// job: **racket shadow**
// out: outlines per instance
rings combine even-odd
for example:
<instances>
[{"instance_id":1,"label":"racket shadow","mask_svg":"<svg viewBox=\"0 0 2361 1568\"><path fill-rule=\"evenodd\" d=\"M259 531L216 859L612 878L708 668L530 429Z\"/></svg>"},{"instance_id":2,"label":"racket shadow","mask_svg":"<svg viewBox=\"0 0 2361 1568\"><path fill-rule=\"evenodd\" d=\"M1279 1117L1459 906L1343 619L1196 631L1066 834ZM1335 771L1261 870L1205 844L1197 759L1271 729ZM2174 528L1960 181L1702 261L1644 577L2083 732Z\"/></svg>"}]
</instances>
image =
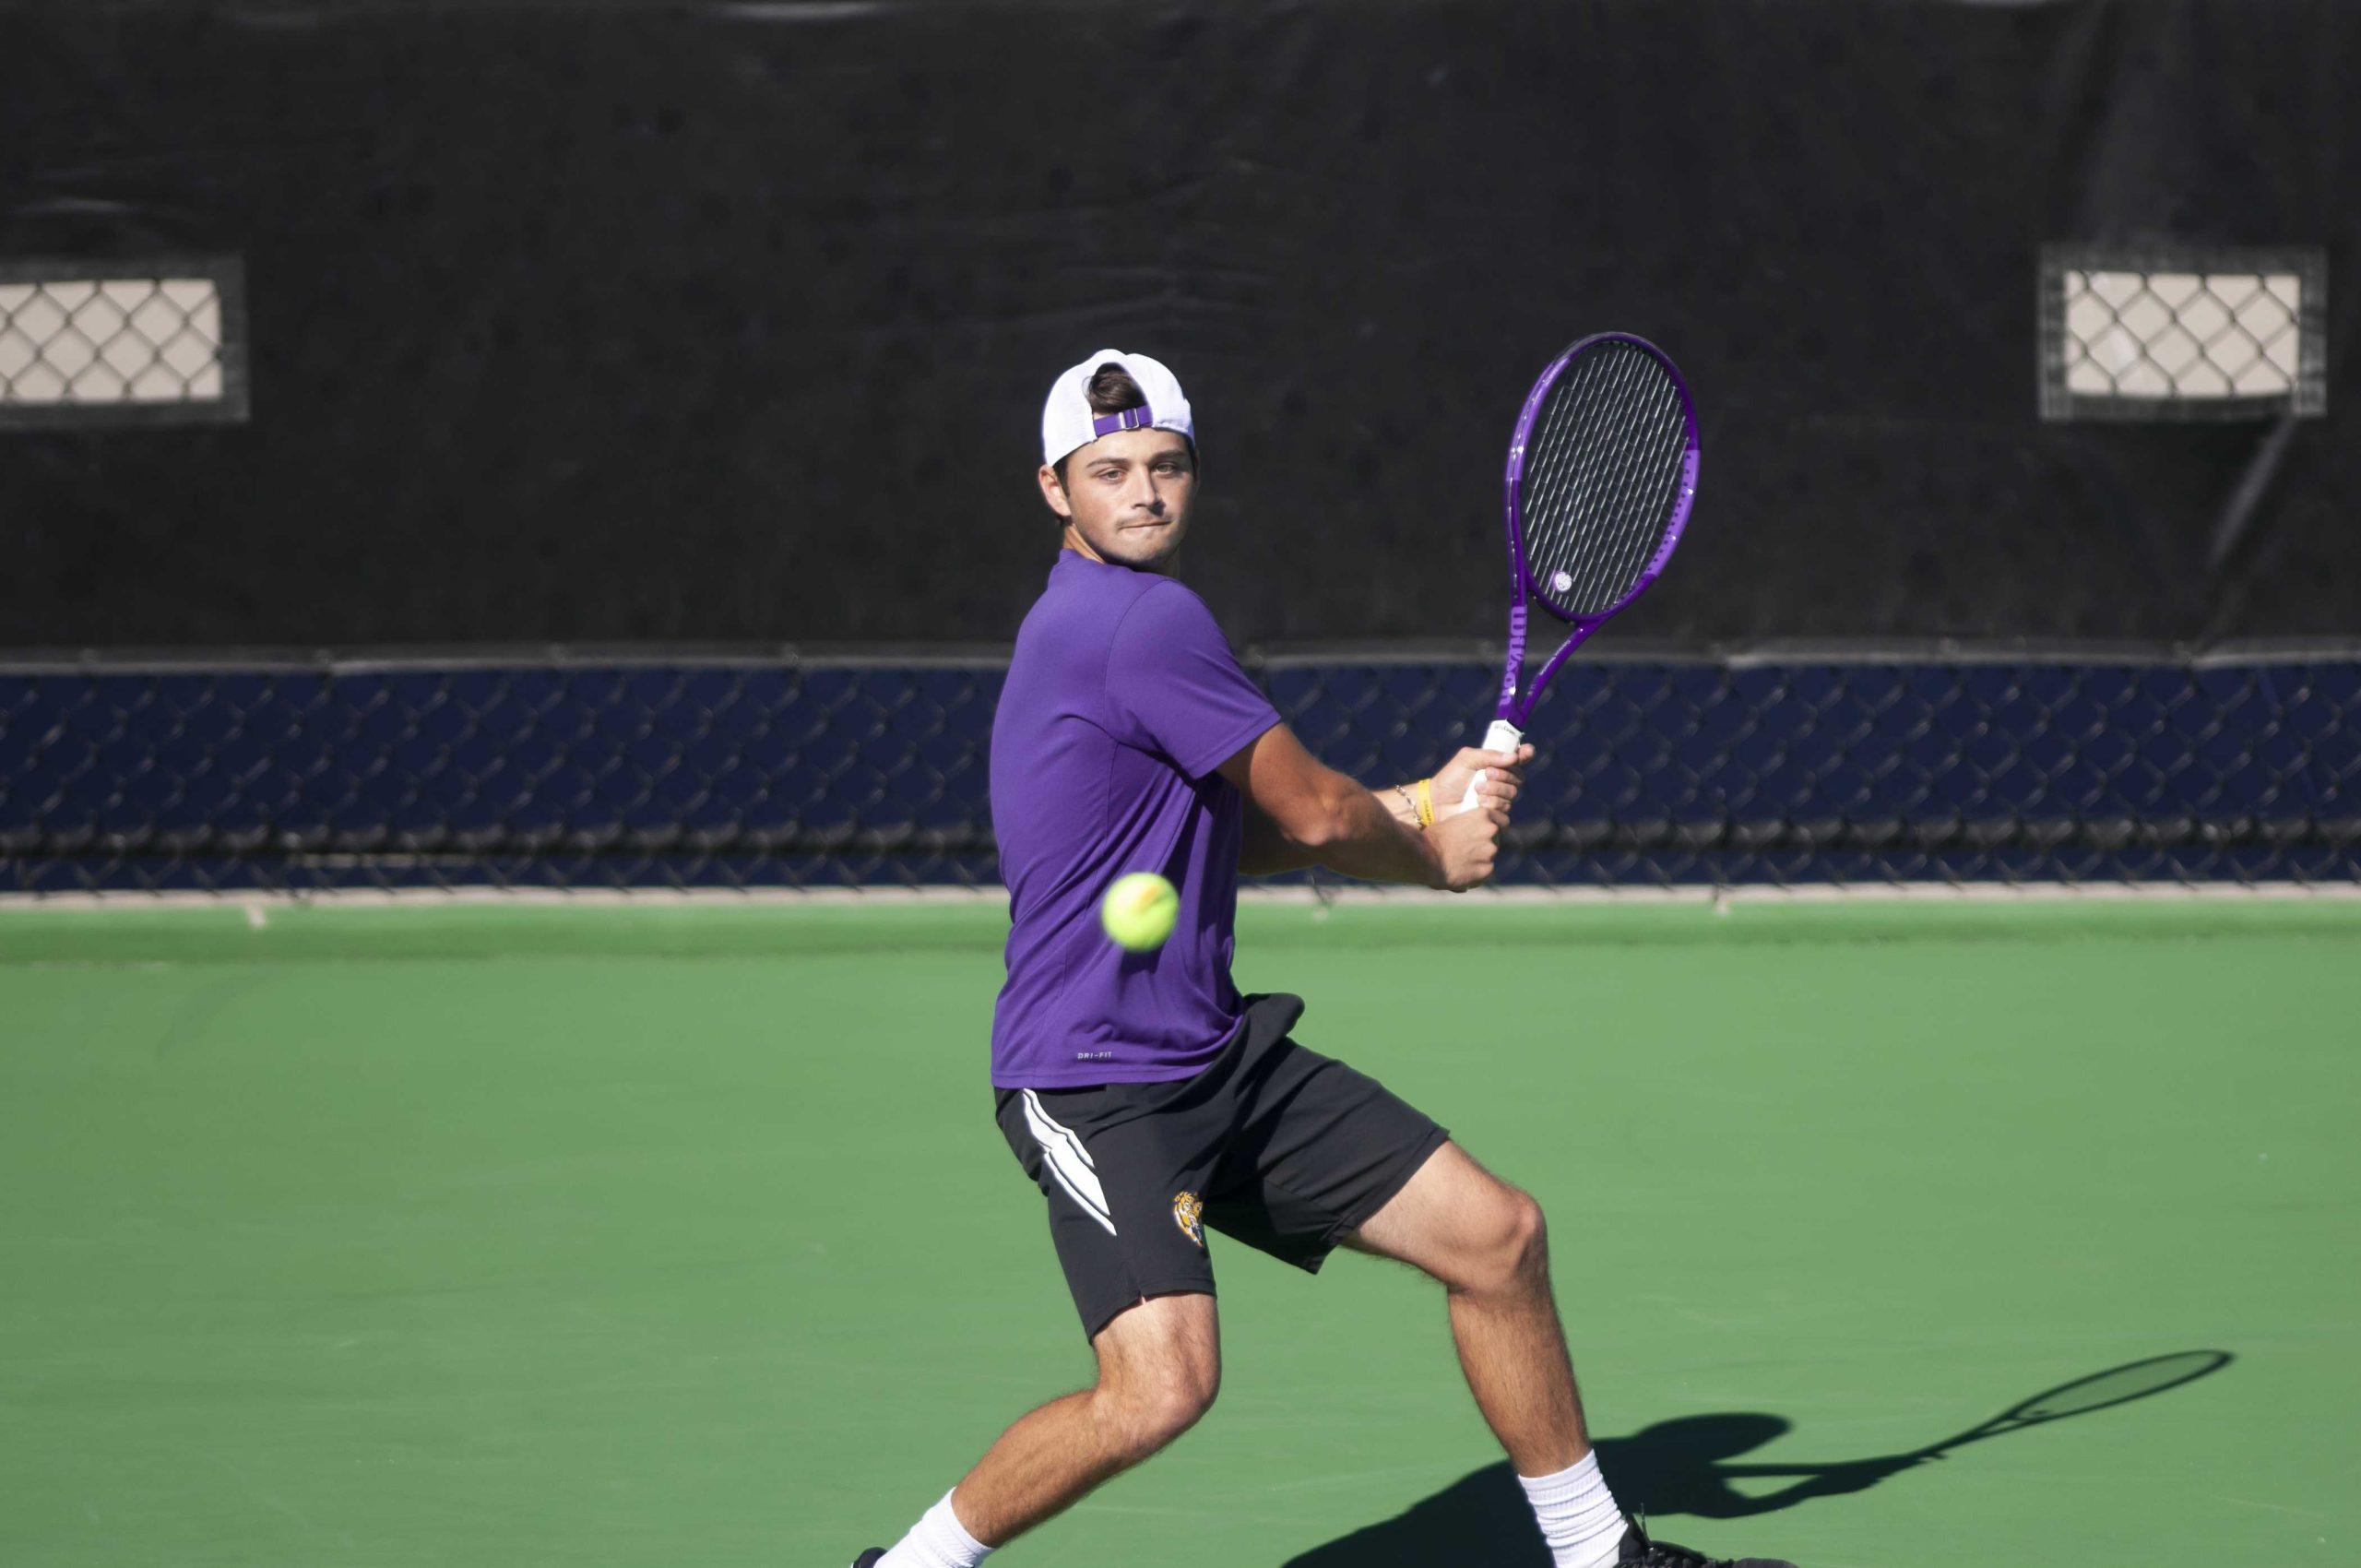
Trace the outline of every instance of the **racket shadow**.
<instances>
[{"instance_id":1,"label":"racket shadow","mask_svg":"<svg viewBox=\"0 0 2361 1568\"><path fill-rule=\"evenodd\" d=\"M1741 1458L1794 1430L1787 1418L1762 1412L1715 1412L1663 1420L1627 1436L1599 1438L1596 1444L1603 1469L1622 1504L1651 1518L1676 1516L1737 1520L1778 1512L1815 1499L1854 1494L1930 1461L1965 1442L1986 1440L2020 1428L1982 1429L1905 1453L1817 1463L1750 1464ZM1402 1568L1452 1561L1481 1562L1502 1568L1549 1568L1549 1560L1511 1467L1504 1460L1472 1472L1393 1517L1355 1530L1291 1558L1284 1568ZM2227 1351L2185 1352L2189 1370L2153 1386L2042 1418L2039 1425L2163 1393L2219 1371L2234 1359ZM2091 1375L2075 1385L2094 1385L2154 1362L2137 1362Z\"/></svg>"}]
</instances>

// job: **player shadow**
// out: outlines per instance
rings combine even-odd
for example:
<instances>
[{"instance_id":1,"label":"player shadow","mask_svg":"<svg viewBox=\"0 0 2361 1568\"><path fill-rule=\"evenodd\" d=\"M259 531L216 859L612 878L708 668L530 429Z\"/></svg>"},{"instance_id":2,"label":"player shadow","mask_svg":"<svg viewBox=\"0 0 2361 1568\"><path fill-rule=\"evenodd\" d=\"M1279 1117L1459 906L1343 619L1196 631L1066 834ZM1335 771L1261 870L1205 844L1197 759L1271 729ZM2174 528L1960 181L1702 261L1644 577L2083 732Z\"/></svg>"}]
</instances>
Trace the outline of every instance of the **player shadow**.
<instances>
[{"instance_id":1,"label":"player shadow","mask_svg":"<svg viewBox=\"0 0 2361 1568\"><path fill-rule=\"evenodd\" d=\"M1685 1417L1655 1424L1630 1436L1596 1440L1600 1464L1622 1503L1652 1518L1677 1515L1729 1519L1775 1511L1812 1496L1859 1491L1892 1472L1883 1460L1813 1467L1754 1467L1731 1462L1792 1430L1786 1418L1758 1412L1726 1412ZM1359 1529L1292 1558L1286 1568L1390 1568L1462 1561L1508 1568L1549 1568L1550 1561L1511 1467L1504 1460L1472 1472L1392 1518ZM1814 1472L1768 1495L1750 1498L1731 1484L1739 1476L1775 1473L1793 1475L1805 1467Z\"/></svg>"},{"instance_id":2,"label":"player shadow","mask_svg":"<svg viewBox=\"0 0 2361 1568\"><path fill-rule=\"evenodd\" d=\"M1596 1440L1601 1467L1623 1505L1652 1519L1675 1515L1733 1520L1777 1512L1811 1500L1859 1492L1921 1464L1939 1462L1949 1443L1908 1453L1833 1462L1767 1464L1740 1462L1741 1457L1788 1433L1794 1424L1784 1417L1762 1412L1721 1412L1672 1418L1624 1437ZM1404 1568L1448 1562L1478 1562L1499 1568L1549 1568L1550 1561L1511 1467L1504 1460L1472 1472L1392 1518L1350 1532L1289 1560L1284 1568ZM1736 1482L1786 1481L1767 1491L1740 1491ZM2227 1352L2208 1352L2210 1372L2232 1360Z\"/></svg>"}]
</instances>

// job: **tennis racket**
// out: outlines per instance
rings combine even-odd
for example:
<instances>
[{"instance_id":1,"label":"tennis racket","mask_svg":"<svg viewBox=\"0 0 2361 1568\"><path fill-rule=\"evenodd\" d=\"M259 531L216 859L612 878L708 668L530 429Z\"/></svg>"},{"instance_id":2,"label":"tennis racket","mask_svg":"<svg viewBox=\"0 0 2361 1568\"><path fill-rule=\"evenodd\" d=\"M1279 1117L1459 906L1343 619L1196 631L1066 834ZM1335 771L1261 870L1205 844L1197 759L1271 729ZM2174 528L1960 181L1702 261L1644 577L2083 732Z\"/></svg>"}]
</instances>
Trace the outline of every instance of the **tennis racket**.
<instances>
[{"instance_id":1,"label":"tennis racket","mask_svg":"<svg viewBox=\"0 0 2361 1568\"><path fill-rule=\"evenodd\" d=\"M1968 1443L2136 1400L2182 1385L2222 1369L2234 1358L2222 1350L2193 1350L2147 1359L2100 1372L2033 1396L1970 1431L1900 1457L1906 1462L1930 1458Z\"/></svg>"},{"instance_id":2,"label":"tennis racket","mask_svg":"<svg viewBox=\"0 0 2361 1568\"><path fill-rule=\"evenodd\" d=\"M1507 457L1505 517L1513 592L1507 657L1497 712L1483 739L1484 750L1514 752L1543 689L1574 649L1657 579L1679 540L1693 505L1698 478L1699 446L1693 404L1676 366L1658 348L1634 335L1607 332L1576 341L1544 370L1522 407ZM1524 679L1529 612L1534 604L1572 629L1530 681ZM1472 782L1460 809L1474 807L1477 794Z\"/></svg>"}]
</instances>

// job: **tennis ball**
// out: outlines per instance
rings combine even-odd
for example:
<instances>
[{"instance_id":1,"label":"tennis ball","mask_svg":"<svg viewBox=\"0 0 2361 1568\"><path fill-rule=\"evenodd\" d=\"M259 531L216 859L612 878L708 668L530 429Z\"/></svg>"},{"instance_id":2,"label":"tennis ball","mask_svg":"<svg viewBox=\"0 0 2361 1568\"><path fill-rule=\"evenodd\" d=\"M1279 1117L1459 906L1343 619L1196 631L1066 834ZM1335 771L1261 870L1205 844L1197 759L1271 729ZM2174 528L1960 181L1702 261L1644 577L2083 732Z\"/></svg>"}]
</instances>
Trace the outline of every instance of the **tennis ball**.
<instances>
[{"instance_id":1,"label":"tennis ball","mask_svg":"<svg viewBox=\"0 0 2361 1568\"><path fill-rule=\"evenodd\" d=\"M1121 947L1136 954L1156 950L1169 938L1175 925L1179 905L1177 890L1169 881L1154 872L1138 872L1121 876L1110 886L1101 905L1101 922L1109 936Z\"/></svg>"}]
</instances>

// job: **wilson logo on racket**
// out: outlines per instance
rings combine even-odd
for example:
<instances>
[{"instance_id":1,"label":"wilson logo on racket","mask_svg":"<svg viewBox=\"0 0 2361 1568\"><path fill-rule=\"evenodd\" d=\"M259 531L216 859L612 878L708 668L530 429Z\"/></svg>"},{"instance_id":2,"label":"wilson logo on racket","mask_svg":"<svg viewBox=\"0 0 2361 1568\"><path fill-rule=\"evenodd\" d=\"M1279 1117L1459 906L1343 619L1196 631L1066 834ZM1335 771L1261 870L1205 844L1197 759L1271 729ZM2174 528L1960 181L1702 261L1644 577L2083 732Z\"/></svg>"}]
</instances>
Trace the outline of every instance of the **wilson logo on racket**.
<instances>
[{"instance_id":1,"label":"wilson logo on racket","mask_svg":"<svg viewBox=\"0 0 2361 1568\"><path fill-rule=\"evenodd\" d=\"M1172 1207L1173 1216L1178 1228L1195 1244L1202 1249L1204 1245L1201 1221L1203 1206L1202 1202L1193 1193L1184 1191L1175 1195Z\"/></svg>"}]
</instances>

